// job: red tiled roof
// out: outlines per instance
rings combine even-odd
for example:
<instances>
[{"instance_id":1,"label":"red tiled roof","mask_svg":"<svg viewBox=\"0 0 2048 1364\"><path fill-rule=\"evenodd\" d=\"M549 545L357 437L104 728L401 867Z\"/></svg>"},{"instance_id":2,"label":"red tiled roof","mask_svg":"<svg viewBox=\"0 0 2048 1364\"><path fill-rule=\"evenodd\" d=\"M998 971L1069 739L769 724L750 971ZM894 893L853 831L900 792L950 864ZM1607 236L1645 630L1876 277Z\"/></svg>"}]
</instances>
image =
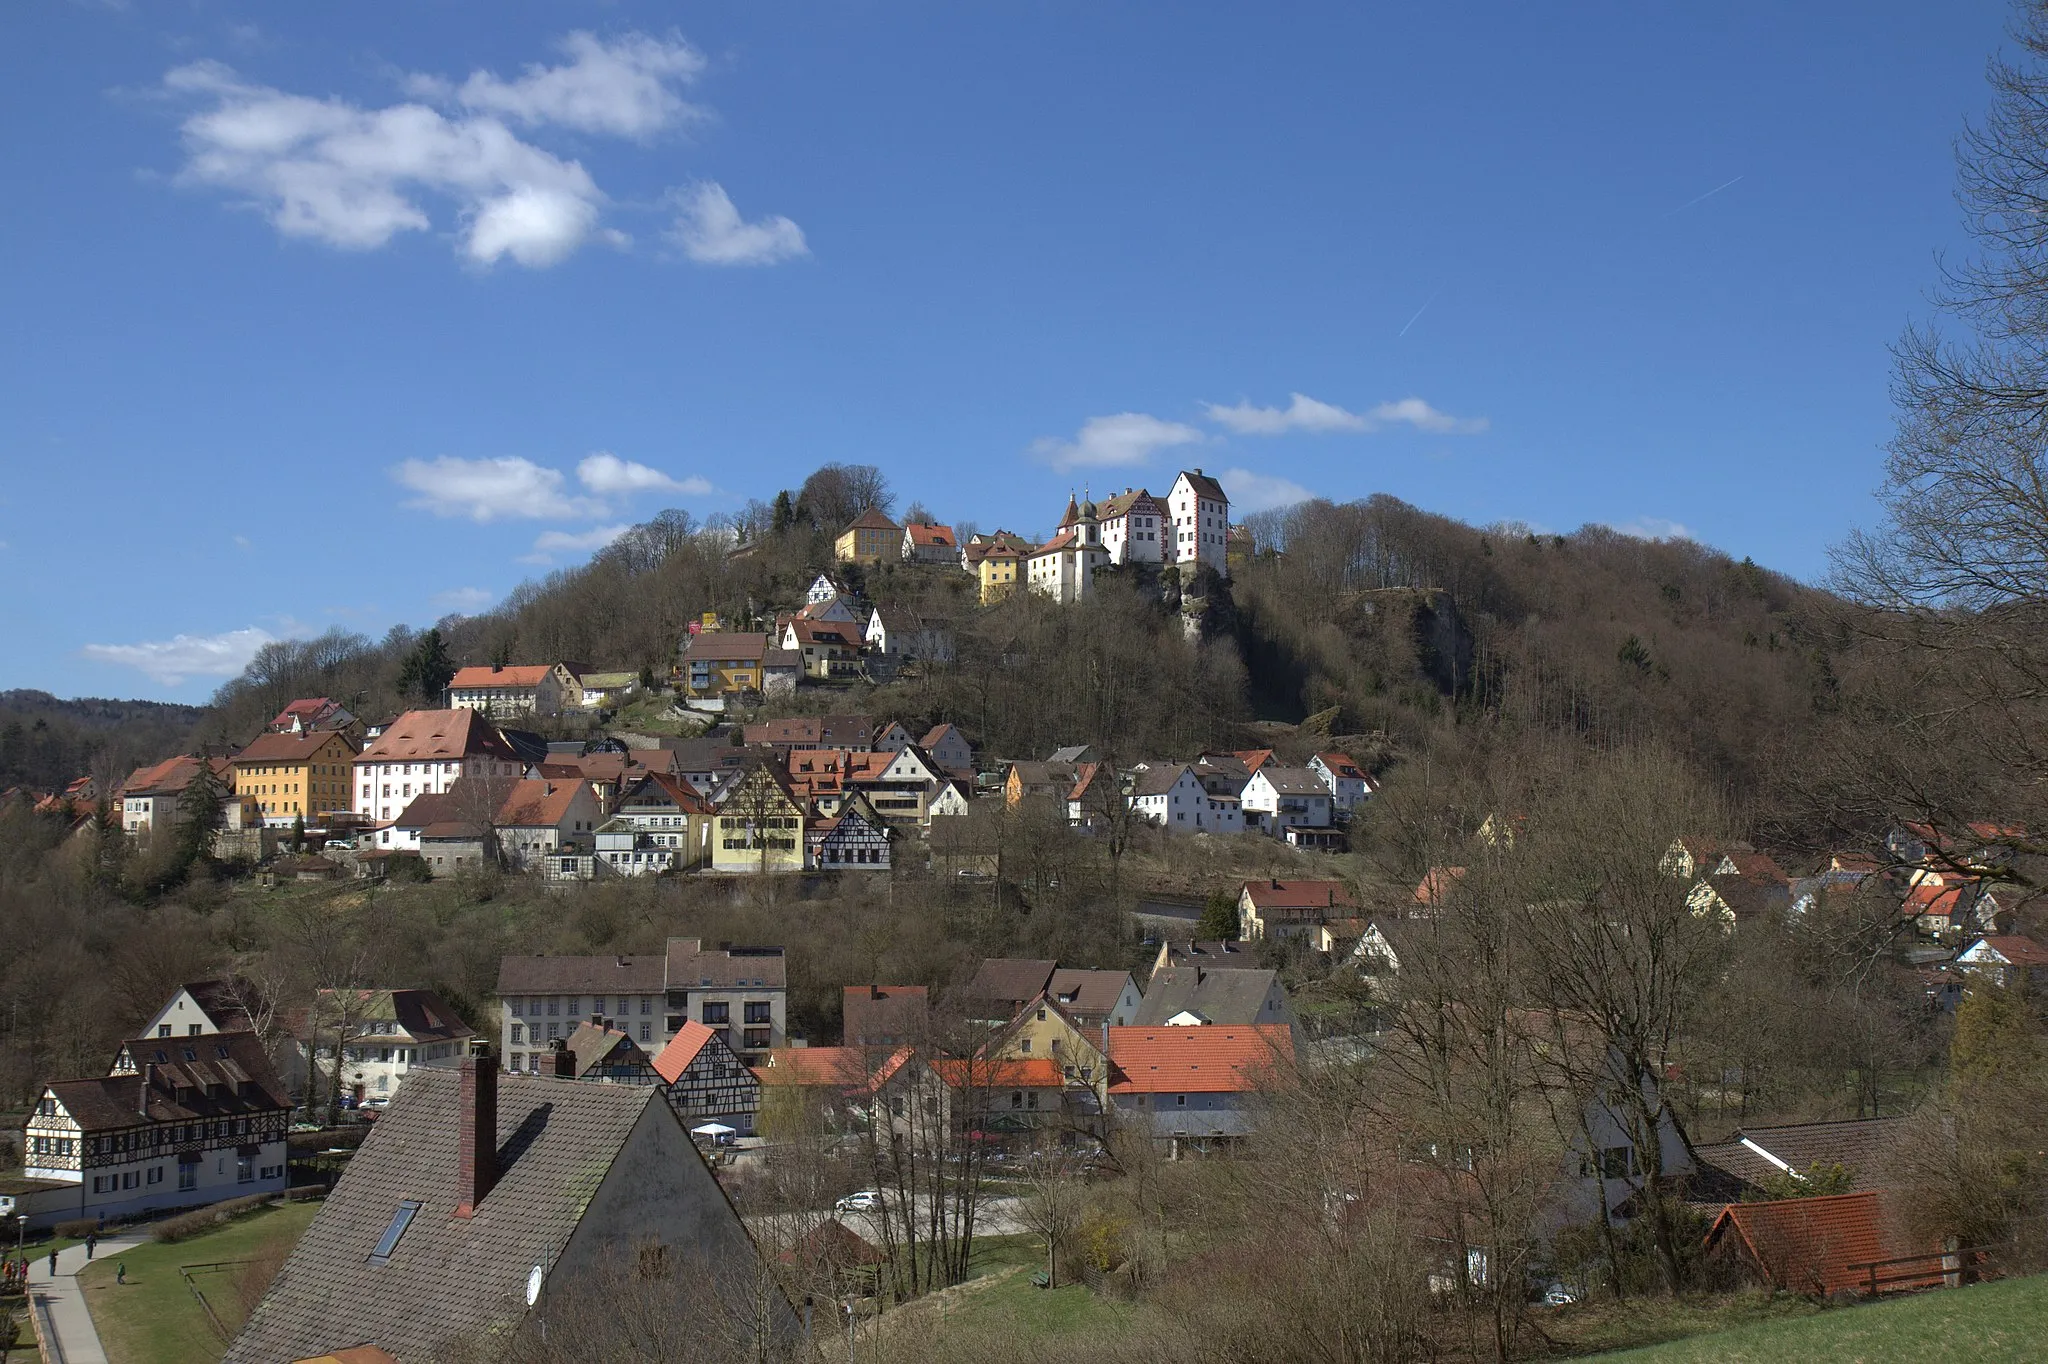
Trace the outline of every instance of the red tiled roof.
<instances>
[{"instance_id":1,"label":"red tiled roof","mask_svg":"<svg viewBox=\"0 0 2048 1364\"><path fill-rule=\"evenodd\" d=\"M666 1083L675 1084L711 1040L716 1031L703 1023L692 1020L686 1021L670 1041L653 1060L654 1068Z\"/></svg>"},{"instance_id":2,"label":"red tiled roof","mask_svg":"<svg viewBox=\"0 0 2048 1364\"><path fill-rule=\"evenodd\" d=\"M1369 781L1370 779L1361 767L1349 756L1341 753L1320 753L1316 755L1333 776L1347 779Z\"/></svg>"},{"instance_id":3,"label":"red tiled roof","mask_svg":"<svg viewBox=\"0 0 2048 1364\"><path fill-rule=\"evenodd\" d=\"M865 1084L869 1075L870 1051L860 1047L803 1047L772 1050L768 1064L754 1068L763 1086L786 1086L851 1088Z\"/></svg>"},{"instance_id":4,"label":"red tiled roof","mask_svg":"<svg viewBox=\"0 0 2048 1364\"><path fill-rule=\"evenodd\" d=\"M1357 908L1356 903L1348 887L1339 880L1292 880L1262 879L1242 883L1241 891L1259 910L1336 907Z\"/></svg>"},{"instance_id":5,"label":"red tiled roof","mask_svg":"<svg viewBox=\"0 0 2048 1364\"><path fill-rule=\"evenodd\" d=\"M1773 1284L1796 1292L1829 1294L1867 1282L1867 1272L1853 1267L1939 1249L1917 1241L1906 1231L1897 1197L1883 1190L1729 1205L1717 1217L1705 1241L1710 1250L1732 1237ZM1929 1259L1931 1271L1924 1285L1892 1284L1887 1287L1930 1286L1941 1281L1938 1261ZM1880 1276L1913 1271L1912 1264L1880 1268Z\"/></svg>"},{"instance_id":6,"label":"red tiled roof","mask_svg":"<svg viewBox=\"0 0 2048 1364\"><path fill-rule=\"evenodd\" d=\"M503 667L475 666L461 668L452 677L449 684L451 689L502 687L536 687L552 670L552 665L520 665Z\"/></svg>"},{"instance_id":7,"label":"red tiled roof","mask_svg":"<svg viewBox=\"0 0 2048 1364\"><path fill-rule=\"evenodd\" d=\"M1419 904L1436 904L1446 898L1467 875L1467 869L1463 867L1432 867L1416 888L1413 897Z\"/></svg>"},{"instance_id":8,"label":"red tiled roof","mask_svg":"<svg viewBox=\"0 0 2048 1364\"><path fill-rule=\"evenodd\" d=\"M1269 749L1235 751L1232 755L1245 764L1248 775L1255 774L1262 765L1274 757L1274 751Z\"/></svg>"},{"instance_id":9,"label":"red tiled roof","mask_svg":"<svg viewBox=\"0 0 2048 1364\"><path fill-rule=\"evenodd\" d=\"M949 1088L1061 1088L1064 1082L1060 1066L1048 1056L1027 1058L965 1059L942 1059L931 1062L931 1068Z\"/></svg>"},{"instance_id":10,"label":"red tiled roof","mask_svg":"<svg viewBox=\"0 0 2048 1364\"><path fill-rule=\"evenodd\" d=\"M913 546L940 548L957 548L957 540L952 527L931 523L910 522L903 527Z\"/></svg>"},{"instance_id":11,"label":"red tiled roof","mask_svg":"<svg viewBox=\"0 0 2048 1364\"><path fill-rule=\"evenodd\" d=\"M1293 1061L1292 1029L1285 1025L1255 1025L1242 1027L1193 1026L1111 1027L1108 1031L1109 1057L1116 1070L1111 1093L1173 1092L1240 1092L1254 1089Z\"/></svg>"},{"instance_id":12,"label":"red tiled roof","mask_svg":"<svg viewBox=\"0 0 2048 1364\"><path fill-rule=\"evenodd\" d=\"M516 782L507 794L496 816L496 823L501 826L518 827L559 827L583 786L580 780L554 781L543 779L527 779Z\"/></svg>"},{"instance_id":13,"label":"red tiled roof","mask_svg":"<svg viewBox=\"0 0 2048 1364\"><path fill-rule=\"evenodd\" d=\"M1988 935L1980 940L1980 944L1991 948L2012 965L2034 967L2048 966L2048 949L2031 939L2016 935Z\"/></svg>"}]
</instances>

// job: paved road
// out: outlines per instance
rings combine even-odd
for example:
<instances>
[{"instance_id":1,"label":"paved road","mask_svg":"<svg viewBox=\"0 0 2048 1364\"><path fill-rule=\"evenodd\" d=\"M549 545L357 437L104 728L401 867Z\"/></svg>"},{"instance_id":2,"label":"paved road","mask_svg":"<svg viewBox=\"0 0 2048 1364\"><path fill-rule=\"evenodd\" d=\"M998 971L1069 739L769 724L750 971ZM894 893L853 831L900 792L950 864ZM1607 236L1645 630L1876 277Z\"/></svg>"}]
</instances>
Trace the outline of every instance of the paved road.
<instances>
[{"instance_id":1,"label":"paved road","mask_svg":"<svg viewBox=\"0 0 2048 1364\"><path fill-rule=\"evenodd\" d=\"M59 1252L56 1275L51 1274L48 1255L32 1258L29 1283L32 1308L46 1333L53 1335L55 1364L108 1364L76 1277L88 1264L86 1247L78 1245ZM103 1239L96 1246L95 1260L105 1260L143 1243L147 1238L138 1235Z\"/></svg>"}]
</instances>

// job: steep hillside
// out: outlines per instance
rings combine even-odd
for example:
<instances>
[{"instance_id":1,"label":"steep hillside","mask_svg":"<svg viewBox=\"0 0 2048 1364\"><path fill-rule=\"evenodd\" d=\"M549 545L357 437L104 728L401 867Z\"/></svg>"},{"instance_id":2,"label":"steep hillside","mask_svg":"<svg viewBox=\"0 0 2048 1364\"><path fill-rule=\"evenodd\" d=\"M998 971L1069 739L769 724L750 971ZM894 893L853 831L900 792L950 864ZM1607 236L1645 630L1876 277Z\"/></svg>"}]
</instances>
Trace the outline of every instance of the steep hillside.
<instances>
[{"instance_id":1,"label":"steep hillside","mask_svg":"<svg viewBox=\"0 0 2048 1364\"><path fill-rule=\"evenodd\" d=\"M103 771L125 777L136 765L184 747L207 713L204 708L150 701L91 698L64 700L36 690L0 691L0 789L19 784L40 790L59 789L77 776Z\"/></svg>"}]
</instances>

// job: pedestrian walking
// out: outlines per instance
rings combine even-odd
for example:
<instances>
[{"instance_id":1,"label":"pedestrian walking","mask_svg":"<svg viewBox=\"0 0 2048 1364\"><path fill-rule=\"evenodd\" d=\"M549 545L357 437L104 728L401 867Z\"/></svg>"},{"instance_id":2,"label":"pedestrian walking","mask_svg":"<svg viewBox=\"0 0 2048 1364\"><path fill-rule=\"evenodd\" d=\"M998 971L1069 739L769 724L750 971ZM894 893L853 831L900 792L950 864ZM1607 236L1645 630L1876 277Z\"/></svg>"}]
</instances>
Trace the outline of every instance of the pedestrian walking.
<instances>
[{"instance_id":1,"label":"pedestrian walking","mask_svg":"<svg viewBox=\"0 0 2048 1364\"><path fill-rule=\"evenodd\" d=\"M54 1278L57 1273L58 1251L54 1249L50 1252L49 1259L49 1269L50 1275Z\"/></svg>"},{"instance_id":2,"label":"pedestrian walking","mask_svg":"<svg viewBox=\"0 0 2048 1364\"><path fill-rule=\"evenodd\" d=\"M85 1239L88 1262L92 1261L98 1240L96 1232L89 1232Z\"/></svg>"},{"instance_id":3,"label":"pedestrian walking","mask_svg":"<svg viewBox=\"0 0 2048 1364\"><path fill-rule=\"evenodd\" d=\"M117 1285L125 1285L125 1261L117 1263Z\"/></svg>"}]
</instances>

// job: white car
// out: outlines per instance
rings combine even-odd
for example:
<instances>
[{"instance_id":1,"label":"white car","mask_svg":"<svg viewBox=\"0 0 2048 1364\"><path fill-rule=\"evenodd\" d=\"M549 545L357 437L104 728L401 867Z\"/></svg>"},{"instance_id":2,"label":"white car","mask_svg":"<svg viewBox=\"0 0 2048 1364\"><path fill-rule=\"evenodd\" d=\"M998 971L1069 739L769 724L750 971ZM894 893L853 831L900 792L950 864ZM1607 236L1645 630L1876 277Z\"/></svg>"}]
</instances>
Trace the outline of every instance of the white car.
<instances>
[{"instance_id":1,"label":"white car","mask_svg":"<svg viewBox=\"0 0 2048 1364\"><path fill-rule=\"evenodd\" d=\"M881 1212L886 1204L880 1191L869 1190L856 1192L839 1198L835 1204L835 1212Z\"/></svg>"},{"instance_id":2,"label":"white car","mask_svg":"<svg viewBox=\"0 0 2048 1364\"><path fill-rule=\"evenodd\" d=\"M1579 1293L1572 1287L1561 1282L1557 1282L1550 1285L1542 1297L1546 1306L1559 1307L1575 1304L1579 1301Z\"/></svg>"}]
</instances>

